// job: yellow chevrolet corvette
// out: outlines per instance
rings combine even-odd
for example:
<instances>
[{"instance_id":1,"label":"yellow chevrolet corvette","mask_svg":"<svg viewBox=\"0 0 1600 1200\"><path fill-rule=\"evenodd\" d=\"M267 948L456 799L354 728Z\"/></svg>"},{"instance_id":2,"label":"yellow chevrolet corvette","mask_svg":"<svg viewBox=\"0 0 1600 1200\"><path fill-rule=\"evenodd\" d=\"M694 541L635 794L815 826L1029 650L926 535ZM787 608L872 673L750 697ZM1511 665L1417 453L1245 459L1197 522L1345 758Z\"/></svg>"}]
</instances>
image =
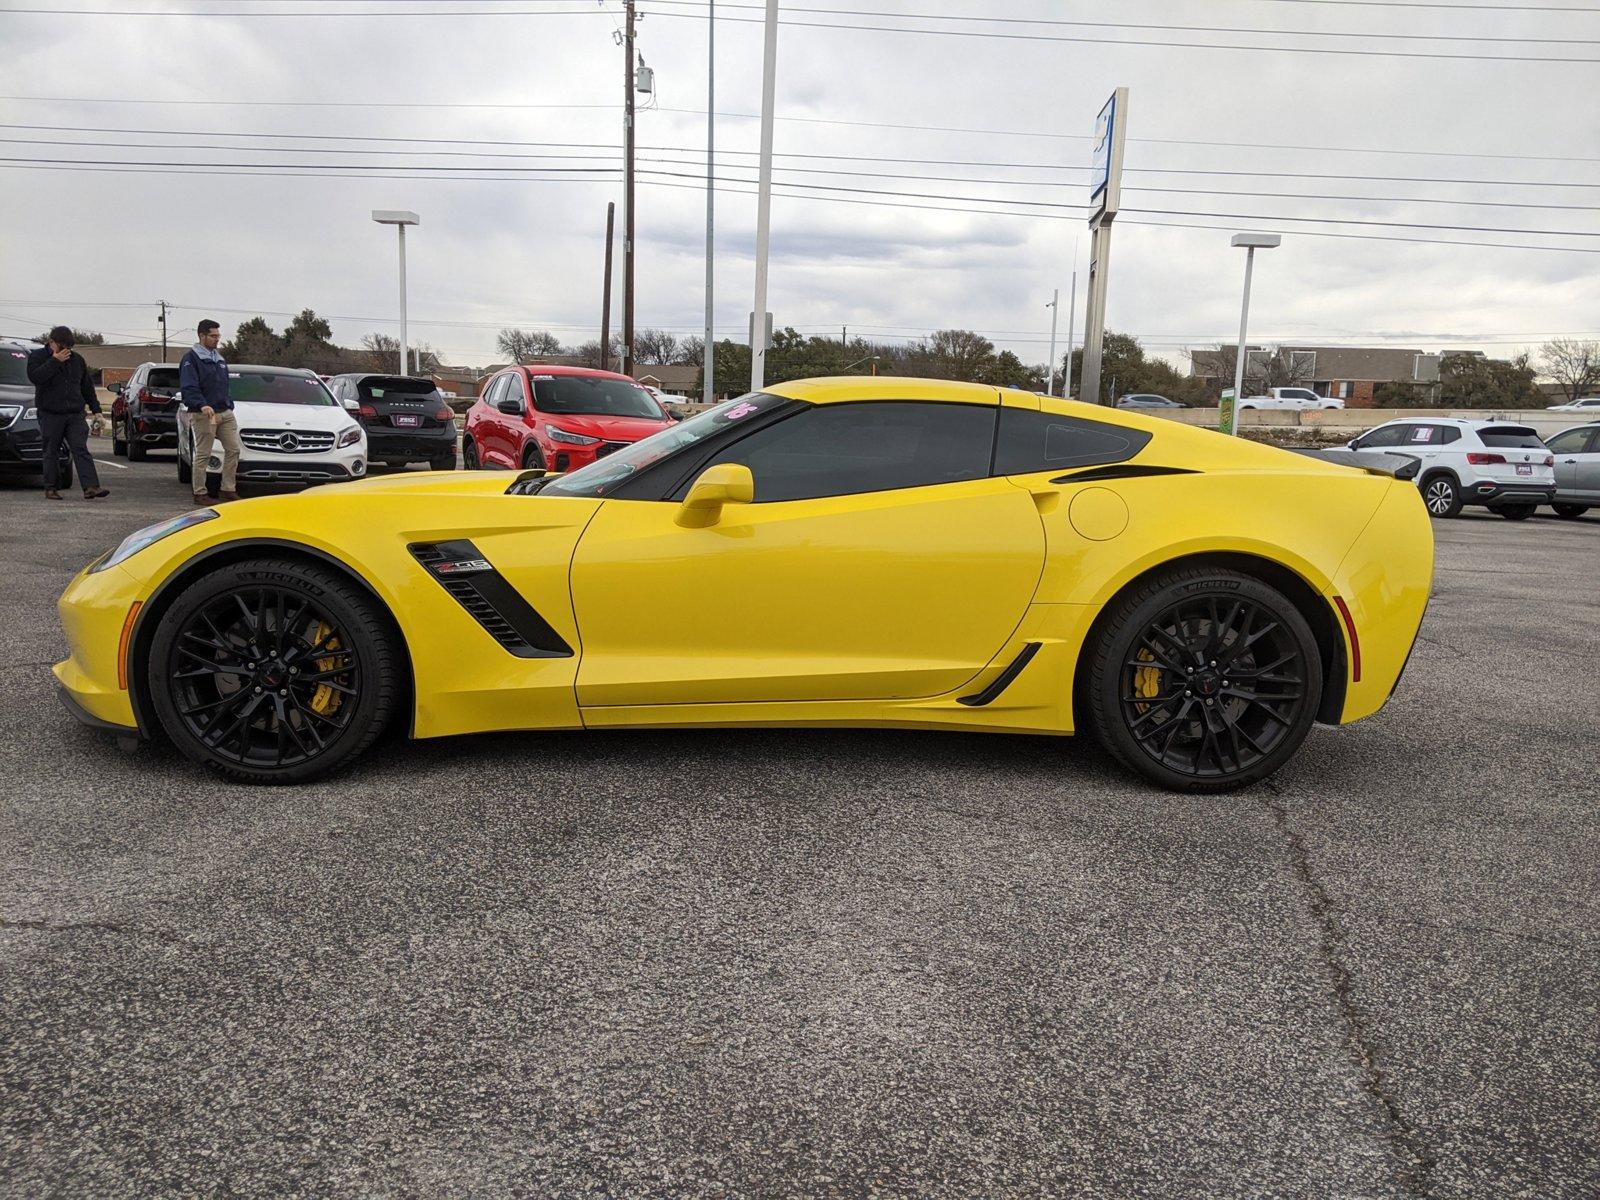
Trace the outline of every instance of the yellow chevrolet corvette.
<instances>
[{"instance_id":1,"label":"yellow chevrolet corvette","mask_svg":"<svg viewBox=\"0 0 1600 1200\"><path fill-rule=\"evenodd\" d=\"M1381 709L1400 677L1424 612L1433 571L1430 522L1415 486L1374 468L1356 469L1150 417L971 383L857 377L796 381L730 401L563 476L482 472L399 475L191 511L136 533L81 571L59 602L71 656L54 667L68 705L85 721L130 737L166 736L191 758L237 780L302 782L349 762L396 721L418 738L502 730L704 726L891 726L1063 735L1089 730L1124 764L1166 788L1213 792L1263 779L1297 750L1313 722L1352 723Z\"/></svg>"}]
</instances>

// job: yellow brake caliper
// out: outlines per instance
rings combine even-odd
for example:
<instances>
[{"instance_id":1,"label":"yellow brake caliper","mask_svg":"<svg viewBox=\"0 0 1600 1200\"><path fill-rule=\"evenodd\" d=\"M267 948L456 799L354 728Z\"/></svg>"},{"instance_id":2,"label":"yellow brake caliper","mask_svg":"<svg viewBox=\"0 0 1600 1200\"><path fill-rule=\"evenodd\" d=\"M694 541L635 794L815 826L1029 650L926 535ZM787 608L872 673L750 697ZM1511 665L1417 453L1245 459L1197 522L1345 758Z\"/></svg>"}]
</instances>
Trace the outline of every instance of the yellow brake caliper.
<instances>
[{"instance_id":1,"label":"yellow brake caliper","mask_svg":"<svg viewBox=\"0 0 1600 1200\"><path fill-rule=\"evenodd\" d=\"M1161 690L1161 668L1154 666L1137 667L1134 672L1133 682L1134 694L1139 697L1153 699L1159 695ZM1154 663L1154 655L1147 649L1141 647L1136 656L1139 661ZM1140 714L1148 710L1146 705L1137 705Z\"/></svg>"},{"instance_id":2,"label":"yellow brake caliper","mask_svg":"<svg viewBox=\"0 0 1600 1200\"><path fill-rule=\"evenodd\" d=\"M310 703L312 710L323 716L328 716L338 709L344 695L326 683L319 683ZM338 662L338 658L328 657L315 660L315 666L318 672L332 671ZM320 621L312 636L312 644L317 645L331 632L331 628ZM333 638L323 649L333 651L341 649L339 638Z\"/></svg>"}]
</instances>

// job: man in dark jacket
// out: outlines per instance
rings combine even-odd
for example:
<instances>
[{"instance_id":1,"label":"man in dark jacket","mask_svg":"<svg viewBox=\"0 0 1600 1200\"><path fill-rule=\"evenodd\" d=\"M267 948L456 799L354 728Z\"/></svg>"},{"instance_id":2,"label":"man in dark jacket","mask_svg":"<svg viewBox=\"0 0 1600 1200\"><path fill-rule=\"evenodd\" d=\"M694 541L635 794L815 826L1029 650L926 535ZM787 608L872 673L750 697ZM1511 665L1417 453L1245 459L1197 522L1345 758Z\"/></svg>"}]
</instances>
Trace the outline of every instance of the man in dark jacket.
<instances>
[{"instance_id":1,"label":"man in dark jacket","mask_svg":"<svg viewBox=\"0 0 1600 1200\"><path fill-rule=\"evenodd\" d=\"M97 499L110 493L100 485L94 462L87 445L88 431L84 408L101 413L86 361L74 350L75 338L71 328L59 325L49 332L47 345L30 353L27 366L28 377L35 387L35 405L43 443L42 471L46 498L59 500L58 483L60 452L63 441L68 445L86 499Z\"/></svg>"},{"instance_id":2,"label":"man in dark jacket","mask_svg":"<svg viewBox=\"0 0 1600 1200\"><path fill-rule=\"evenodd\" d=\"M210 504L206 488L207 465L214 441L220 441L223 448L219 501L239 500L236 488L237 470L242 448L236 415L229 395L229 369L217 350L221 337L217 321L206 319L197 325L197 342L183 357L180 363L181 402L189 414L189 427L193 434L192 455L194 502L198 505Z\"/></svg>"}]
</instances>

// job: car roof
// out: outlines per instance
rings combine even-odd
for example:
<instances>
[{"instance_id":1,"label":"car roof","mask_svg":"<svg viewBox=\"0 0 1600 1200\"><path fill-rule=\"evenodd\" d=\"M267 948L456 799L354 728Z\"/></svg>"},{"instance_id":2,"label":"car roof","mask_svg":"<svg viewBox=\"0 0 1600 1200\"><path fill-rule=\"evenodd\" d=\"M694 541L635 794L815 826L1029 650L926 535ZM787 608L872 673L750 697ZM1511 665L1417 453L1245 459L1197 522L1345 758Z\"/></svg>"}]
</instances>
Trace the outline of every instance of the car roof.
<instances>
[{"instance_id":1,"label":"car roof","mask_svg":"<svg viewBox=\"0 0 1600 1200\"><path fill-rule=\"evenodd\" d=\"M526 374L546 376L572 376L602 378L609 378L636 384L639 382L626 374L594 368L571 366L532 364L518 364L507 370L520 370Z\"/></svg>"},{"instance_id":2,"label":"car roof","mask_svg":"<svg viewBox=\"0 0 1600 1200\"><path fill-rule=\"evenodd\" d=\"M846 401L942 401L984 404L996 404L1002 390L991 385L936 379L887 376L839 376L802 379L772 385L762 389L767 393L818 404ZM1018 392L1032 404L1036 404L1039 397L1027 392Z\"/></svg>"},{"instance_id":3,"label":"car roof","mask_svg":"<svg viewBox=\"0 0 1600 1200\"><path fill-rule=\"evenodd\" d=\"M1509 418L1470 419L1442 417L1404 417L1382 422L1379 425L1400 424L1405 425L1418 424L1452 426L1461 429L1475 431L1483 429L1506 425L1532 428L1525 422Z\"/></svg>"},{"instance_id":4,"label":"car roof","mask_svg":"<svg viewBox=\"0 0 1600 1200\"><path fill-rule=\"evenodd\" d=\"M309 369L265 365L243 364L228 363L229 372L237 373L260 374L290 375L321 380L319 375Z\"/></svg>"}]
</instances>

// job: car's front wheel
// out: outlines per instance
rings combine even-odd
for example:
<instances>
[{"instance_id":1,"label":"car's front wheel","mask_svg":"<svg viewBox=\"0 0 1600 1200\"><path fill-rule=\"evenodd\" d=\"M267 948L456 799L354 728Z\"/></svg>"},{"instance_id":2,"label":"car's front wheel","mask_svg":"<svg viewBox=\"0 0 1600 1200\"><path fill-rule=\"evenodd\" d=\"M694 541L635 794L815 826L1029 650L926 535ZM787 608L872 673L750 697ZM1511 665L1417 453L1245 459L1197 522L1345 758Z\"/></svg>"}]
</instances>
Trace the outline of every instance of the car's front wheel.
<instances>
[{"instance_id":1,"label":"car's front wheel","mask_svg":"<svg viewBox=\"0 0 1600 1200\"><path fill-rule=\"evenodd\" d=\"M1199 567L1177 569L1149 580L1114 602L1089 653L1087 685L1083 697L1090 727L1100 742L1125 765L1166 788L1192 792L1221 792L1254 783L1273 773L1297 750L1314 722L1323 687L1321 656L1308 623L1288 597L1257 579L1228 569Z\"/></svg>"},{"instance_id":2,"label":"car's front wheel","mask_svg":"<svg viewBox=\"0 0 1600 1200\"><path fill-rule=\"evenodd\" d=\"M1589 510L1589 506L1569 503L1554 503L1552 507L1557 516L1568 519L1573 519L1581 516Z\"/></svg>"},{"instance_id":3,"label":"car's front wheel","mask_svg":"<svg viewBox=\"0 0 1600 1200\"><path fill-rule=\"evenodd\" d=\"M1463 503L1459 488L1455 480L1450 475L1433 475L1422 483L1422 493L1425 505L1433 518L1453 518L1459 514Z\"/></svg>"},{"instance_id":4,"label":"car's front wheel","mask_svg":"<svg viewBox=\"0 0 1600 1200\"><path fill-rule=\"evenodd\" d=\"M251 783L294 783L327 774L363 751L387 726L401 691L399 648L390 624L370 597L330 568L293 559L263 558L222 567L186 586L158 624L147 667L151 697L162 726L184 755L229 777Z\"/></svg>"}]
</instances>

